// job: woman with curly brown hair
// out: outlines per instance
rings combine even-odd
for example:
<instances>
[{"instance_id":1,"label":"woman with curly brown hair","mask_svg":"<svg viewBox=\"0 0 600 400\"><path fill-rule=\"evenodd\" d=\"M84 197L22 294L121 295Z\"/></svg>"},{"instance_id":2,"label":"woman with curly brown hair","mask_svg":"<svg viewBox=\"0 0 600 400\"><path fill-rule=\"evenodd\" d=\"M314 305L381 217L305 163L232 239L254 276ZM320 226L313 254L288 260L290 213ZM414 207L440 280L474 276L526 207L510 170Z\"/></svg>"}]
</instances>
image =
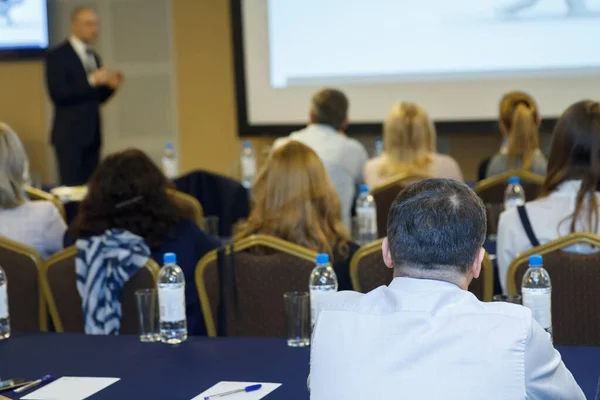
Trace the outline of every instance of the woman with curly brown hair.
<instances>
[{"instance_id":1,"label":"woman with curly brown hair","mask_svg":"<svg viewBox=\"0 0 600 400\"><path fill-rule=\"evenodd\" d=\"M290 141L273 152L258 176L252 191L253 197L253 208L247 222L238 227L234 240L242 239L253 234L265 234L274 236L316 251L320 253L328 253L332 258L340 290L351 290L349 267L350 258L359 247L350 241L350 235L341 220L341 212L340 201L325 171L323 164L315 152L307 146L297 141Z\"/></svg>"},{"instance_id":2,"label":"woman with curly brown hair","mask_svg":"<svg viewBox=\"0 0 600 400\"><path fill-rule=\"evenodd\" d=\"M152 258L161 265L163 253L172 252L177 254L179 264L184 272L186 280L186 301L188 332L193 335L206 334L201 310L197 294L194 287L194 271L196 264L204 254L220 246L220 241L202 231L172 202L167 193L170 183L164 175L144 152L134 149L129 149L109 156L98 166L89 183L87 196L80 205L79 211L69 231L74 239L85 239L103 235L112 230L123 230L142 238L150 250Z\"/></svg>"}]
</instances>

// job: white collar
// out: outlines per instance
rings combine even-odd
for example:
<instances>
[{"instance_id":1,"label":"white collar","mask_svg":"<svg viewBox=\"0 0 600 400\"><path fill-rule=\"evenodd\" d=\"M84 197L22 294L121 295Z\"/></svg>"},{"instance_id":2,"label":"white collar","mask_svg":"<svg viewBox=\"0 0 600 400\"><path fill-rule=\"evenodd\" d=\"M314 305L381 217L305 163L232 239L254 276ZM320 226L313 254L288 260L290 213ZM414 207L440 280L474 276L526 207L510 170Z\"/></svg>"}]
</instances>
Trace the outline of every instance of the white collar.
<instances>
[{"instance_id":1,"label":"white collar","mask_svg":"<svg viewBox=\"0 0 600 400\"><path fill-rule=\"evenodd\" d=\"M315 123L314 123L307 125L307 129L312 130L317 130L325 133L332 134L338 134L340 133L331 126L326 124Z\"/></svg>"},{"instance_id":2,"label":"white collar","mask_svg":"<svg viewBox=\"0 0 600 400\"><path fill-rule=\"evenodd\" d=\"M86 50L88 46L81 40L72 34L69 38L69 41L71 45L77 54L82 55L86 55Z\"/></svg>"}]
</instances>

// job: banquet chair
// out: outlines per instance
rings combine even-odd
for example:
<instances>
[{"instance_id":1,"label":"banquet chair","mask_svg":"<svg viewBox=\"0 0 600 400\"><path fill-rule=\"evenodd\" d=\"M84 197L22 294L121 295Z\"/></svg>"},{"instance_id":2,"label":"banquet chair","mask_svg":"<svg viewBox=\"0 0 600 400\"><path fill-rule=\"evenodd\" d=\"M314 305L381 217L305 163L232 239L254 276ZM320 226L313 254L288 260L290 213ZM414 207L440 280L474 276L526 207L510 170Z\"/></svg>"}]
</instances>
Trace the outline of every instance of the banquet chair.
<instances>
[{"instance_id":1,"label":"banquet chair","mask_svg":"<svg viewBox=\"0 0 600 400\"><path fill-rule=\"evenodd\" d=\"M230 246L207 253L198 263L195 272L195 279L207 330L209 336L223 335L230 336L259 336L282 337L286 336L283 296L286 292L298 291L306 292L308 288L308 279L315 264L316 252L272 236L262 235L253 235L234 243L233 254Z\"/></svg>"},{"instance_id":2,"label":"banquet chair","mask_svg":"<svg viewBox=\"0 0 600 400\"><path fill-rule=\"evenodd\" d=\"M391 206L399 192L411 184L431 177L423 174L403 173L386 181L382 184L371 189L371 193L375 201L377 210L377 215L378 237L382 238L386 236L387 222L388 213Z\"/></svg>"},{"instance_id":3,"label":"banquet chair","mask_svg":"<svg viewBox=\"0 0 600 400\"><path fill-rule=\"evenodd\" d=\"M499 175L485 179L477 183L474 190L485 204L503 204L504 200L504 193L508 184L508 181L511 176L518 176L520 179L520 183L525 192L526 201L530 201L534 200L539 196L544 180L543 176L537 175L524 170L511 170Z\"/></svg>"},{"instance_id":4,"label":"banquet chair","mask_svg":"<svg viewBox=\"0 0 600 400\"><path fill-rule=\"evenodd\" d=\"M45 200L53 203L56 207L63 219L67 218L64 206L60 199L50 193L44 191L24 184L23 188L26 193L28 198L33 201Z\"/></svg>"},{"instance_id":5,"label":"banquet chair","mask_svg":"<svg viewBox=\"0 0 600 400\"><path fill-rule=\"evenodd\" d=\"M0 265L6 273L10 321L12 332L32 332L47 331L47 312L46 305L41 288L40 277L43 267L43 260L37 251L29 247L0 236Z\"/></svg>"},{"instance_id":6,"label":"banquet chair","mask_svg":"<svg viewBox=\"0 0 600 400\"><path fill-rule=\"evenodd\" d=\"M350 271L353 288L356 292L367 293L376 288L383 285L387 285L393 280L393 270L387 267L384 262L381 248L383 239L379 239L360 248L354 255L351 261L350 267ZM493 294L493 284L494 274L493 265L487 253L486 253L483 260L481 274L479 278L473 280L469 286L469 291L473 293L479 300L488 302L492 300Z\"/></svg>"},{"instance_id":7,"label":"banquet chair","mask_svg":"<svg viewBox=\"0 0 600 400\"><path fill-rule=\"evenodd\" d=\"M75 260L77 253L77 248L72 246L52 256L46 261L42 275L42 283L43 291L47 301L51 318L57 332L84 332L84 318L82 308L82 301L76 286ZM144 268L138 271L125 285L121 296L122 314L120 330L120 334L139 334L137 305L134 292L141 289L149 289L156 288L159 266L150 258Z\"/></svg>"},{"instance_id":8,"label":"banquet chair","mask_svg":"<svg viewBox=\"0 0 600 400\"><path fill-rule=\"evenodd\" d=\"M203 229L202 219L204 214L202 206L198 200L192 196L182 192L171 189L166 190L172 201L180 207L184 212L187 217L193 220L196 225L201 229Z\"/></svg>"},{"instance_id":9,"label":"banquet chair","mask_svg":"<svg viewBox=\"0 0 600 400\"><path fill-rule=\"evenodd\" d=\"M530 255L538 254L543 256L543 265L550 275L552 286L552 306L553 340L555 345L567 345L600 346L600 304L597 299L598 287L600 287L600 252L585 254L570 253L562 250L575 244L585 244L593 247L600 248L600 236L587 233L574 233L534 248L519 255L511 262L508 272L508 295L521 294L520 283L528 267L528 259Z\"/></svg>"}]
</instances>

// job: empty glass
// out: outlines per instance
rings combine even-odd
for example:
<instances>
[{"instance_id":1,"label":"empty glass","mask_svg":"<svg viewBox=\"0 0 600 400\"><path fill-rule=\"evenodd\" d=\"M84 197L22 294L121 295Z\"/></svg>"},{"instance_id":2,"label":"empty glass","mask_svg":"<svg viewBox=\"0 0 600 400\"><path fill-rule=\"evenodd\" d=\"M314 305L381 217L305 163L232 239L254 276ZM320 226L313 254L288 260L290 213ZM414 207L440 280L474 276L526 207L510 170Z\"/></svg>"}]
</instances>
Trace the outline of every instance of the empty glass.
<instances>
[{"instance_id":1,"label":"empty glass","mask_svg":"<svg viewBox=\"0 0 600 400\"><path fill-rule=\"evenodd\" d=\"M158 299L158 294L156 289L143 289L135 291L136 300L137 300L139 324L139 333L140 341L145 342L160 342L159 316Z\"/></svg>"},{"instance_id":2,"label":"empty glass","mask_svg":"<svg viewBox=\"0 0 600 400\"><path fill-rule=\"evenodd\" d=\"M510 296L506 295L494 295L493 297L493 301L496 302L507 302L515 304L522 304L522 296L520 295L514 295Z\"/></svg>"},{"instance_id":3,"label":"empty glass","mask_svg":"<svg viewBox=\"0 0 600 400\"><path fill-rule=\"evenodd\" d=\"M219 236L219 217L217 216L206 216L202 218L201 223L202 230L218 238Z\"/></svg>"},{"instance_id":4,"label":"empty glass","mask_svg":"<svg viewBox=\"0 0 600 400\"><path fill-rule=\"evenodd\" d=\"M291 347L305 347L310 345L310 297L308 292L288 292L283 295L284 299L284 304L287 332L287 344Z\"/></svg>"}]
</instances>

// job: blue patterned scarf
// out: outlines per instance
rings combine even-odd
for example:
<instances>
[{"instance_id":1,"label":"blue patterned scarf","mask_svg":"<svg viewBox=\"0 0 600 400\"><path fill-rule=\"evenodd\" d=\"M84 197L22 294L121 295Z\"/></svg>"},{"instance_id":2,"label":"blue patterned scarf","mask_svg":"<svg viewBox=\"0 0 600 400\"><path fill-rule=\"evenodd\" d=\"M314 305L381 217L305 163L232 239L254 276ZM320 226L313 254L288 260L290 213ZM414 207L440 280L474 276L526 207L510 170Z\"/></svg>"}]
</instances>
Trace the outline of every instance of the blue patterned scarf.
<instances>
[{"instance_id":1,"label":"blue patterned scarf","mask_svg":"<svg viewBox=\"0 0 600 400\"><path fill-rule=\"evenodd\" d=\"M150 255L150 250L142 238L123 229L106 230L103 235L94 236L76 241L77 252L76 263L77 289L82 299L82 305L86 334L118 334L120 328L121 310L120 296L125 283L147 263Z\"/></svg>"}]
</instances>

